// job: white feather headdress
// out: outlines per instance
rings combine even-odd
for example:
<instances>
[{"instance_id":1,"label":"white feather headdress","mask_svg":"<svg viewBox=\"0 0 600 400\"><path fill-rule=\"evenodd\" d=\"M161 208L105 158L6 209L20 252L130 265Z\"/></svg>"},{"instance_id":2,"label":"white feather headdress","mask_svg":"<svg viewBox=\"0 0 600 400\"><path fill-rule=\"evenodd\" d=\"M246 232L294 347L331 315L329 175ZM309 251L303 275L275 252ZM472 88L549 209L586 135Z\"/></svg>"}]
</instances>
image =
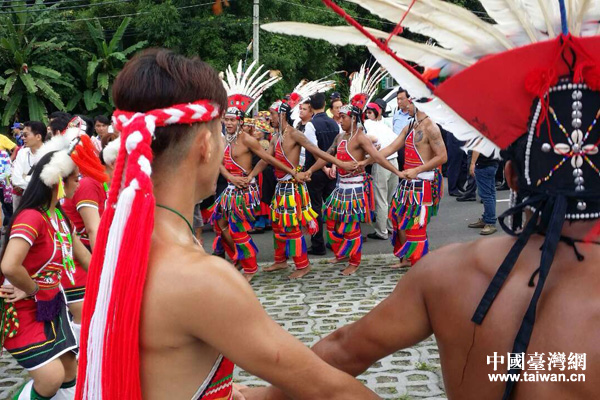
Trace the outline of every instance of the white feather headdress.
<instances>
[{"instance_id":1,"label":"white feather headdress","mask_svg":"<svg viewBox=\"0 0 600 400\"><path fill-rule=\"evenodd\" d=\"M223 83L228 95L228 107L234 107L245 113L253 107L260 99L264 91L282 79L280 75L269 76L271 71L267 70L262 71L263 65L256 67L257 63L253 61L246 70L243 70L242 61L240 59L235 74L230 64L223 78Z\"/></svg>"},{"instance_id":2,"label":"white feather headdress","mask_svg":"<svg viewBox=\"0 0 600 400\"><path fill-rule=\"evenodd\" d=\"M377 67L377 61L370 67L367 66L367 61L361 65L360 71L354 73L350 76L351 82L349 99L349 103L356 106L362 110L372 99L377 91L379 83L384 79L388 72L383 67Z\"/></svg>"},{"instance_id":3,"label":"white feather headdress","mask_svg":"<svg viewBox=\"0 0 600 400\"><path fill-rule=\"evenodd\" d=\"M52 154L50 162L44 166L40 174L40 178L45 185L51 188L55 185L59 183L61 179L68 177L74 171L76 166L69 154L67 150L60 150Z\"/></svg>"},{"instance_id":4,"label":"white feather headdress","mask_svg":"<svg viewBox=\"0 0 600 400\"><path fill-rule=\"evenodd\" d=\"M102 152L102 159L105 165L114 165L115 162L118 155L119 150L121 141L119 137L106 145Z\"/></svg>"}]
</instances>

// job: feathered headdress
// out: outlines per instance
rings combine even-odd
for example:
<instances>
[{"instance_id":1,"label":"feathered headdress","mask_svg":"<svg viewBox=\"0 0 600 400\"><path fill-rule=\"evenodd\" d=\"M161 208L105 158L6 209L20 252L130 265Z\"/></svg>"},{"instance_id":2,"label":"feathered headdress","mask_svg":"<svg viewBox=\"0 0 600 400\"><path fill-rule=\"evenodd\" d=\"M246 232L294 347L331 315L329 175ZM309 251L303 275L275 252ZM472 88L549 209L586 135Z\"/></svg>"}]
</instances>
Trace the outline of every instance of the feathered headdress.
<instances>
[{"instance_id":1,"label":"feathered headdress","mask_svg":"<svg viewBox=\"0 0 600 400\"><path fill-rule=\"evenodd\" d=\"M371 101L378 89L379 84L387 74L387 71L381 67L377 67L377 61L370 67L368 67L366 62L361 65L360 70L350 75L351 84L350 87L349 103L361 110Z\"/></svg>"},{"instance_id":2,"label":"feathered headdress","mask_svg":"<svg viewBox=\"0 0 600 400\"><path fill-rule=\"evenodd\" d=\"M269 76L271 71L267 70L261 73L263 65L256 67L256 61L253 61L248 68L244 71L242 65L242 60L240 60L237 67L237 71L234 73L231 65L229 65L223 78L223 83L228 95L228 109L225 115L231 115L241 119L245 113L249 110L260 100L262 93L280 80L281 76L277 74L272 74L275 76Z\"/></svg>"},{"instance_id":3,"label":"feathered headdress","mask_svg":"<svg viewBox=\"0 0 600 400\"><path fill-rule=\"evenodd\" d=\"M355 27L326 28L327 34L318 26L305 26L300 32L298 24L281 23L265 26L268 30L320 38L341 44L366 44L370 51L405 88L418 97L426 96L431 100L419 106L437 122L444 124L460 139L468 141L467 147L489 155L499 148L507 148L506 155L513 163L519 176L519 193L526 199L499 218L503 228L518 238L502 263L472 317L474 323L481 324L532 234L540 231L545 235L539 267L530 278L529 286L535 288L510 353L525 353L532 334L539 299L550 270L559 241L572 244L578 260L584 259L574 246L574 240L560 236L565 221L600 220L600 124L596 124L600 116L600 0L569 1L567 7L564 1L528 0L517 2L502 0L480 0L487 13L496 23L487 23L468 10L439 0L422 0L418 2L377 0L349 0L386 19L399 21L415 32L432 37L442 47L422 45L386 33L363 27L330 0L322 0ZM503 217L521 213L528 207L534 214L523 227L507 227ZM415 62L435 72L429 76L445 78L436 88L402 59ZM511 378L507 384L503 399L509 399L516 380ZM520 366L513 366L508 373L520 374ZM332 35L332 28L345 34ZM600 228L592 232L599 235Z\"/></svg>"},{"instance_id":4,"label":"feathered headdress","mask_svg":"<svg viewBox=\"0 0 600 400\"><path fill-rule=\"evenodd\" d=\"M89 137L85 132L85 122L79 117L74 117L63 132L54 136L42 146L36 154L36 162L46 154L55 151L59 152L64 151L70 158L69 162L63 157L59 158L67 164L55 170L65 170L69 168L72 170L76 164L82 175L90 177L102 184L106 183L109 179L100 161L94 145ZM54 155L50 164L43 169L49 168L49 165L53 163L55 158L57 163L59 159ZM71 168L71 163L74 163Z\"/></svg>"},{"instance_id":5,"label":"feathered headdress","mask_svg":"<svg viewBox=\"0 0 600 400\"><path fill-rule=\"evenodd\" d=\"M322 78L314 81L311 81L304 79L301 81L299 83L294 89L288 100L288 104L293 108L297 106L304 101L314 94L319 93L323 93L334 88L336 83L334 80L329 80Z\"/></svg>"}]
</instances>

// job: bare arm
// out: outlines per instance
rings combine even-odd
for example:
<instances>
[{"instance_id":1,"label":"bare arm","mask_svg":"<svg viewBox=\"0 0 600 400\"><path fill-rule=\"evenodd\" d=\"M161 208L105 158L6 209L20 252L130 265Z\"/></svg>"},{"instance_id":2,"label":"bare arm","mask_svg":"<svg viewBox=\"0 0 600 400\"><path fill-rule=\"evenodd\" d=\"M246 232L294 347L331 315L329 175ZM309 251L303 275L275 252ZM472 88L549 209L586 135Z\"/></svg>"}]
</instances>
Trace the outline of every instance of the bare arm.
<instances>
[{"instance_id":1,"label":"bare arm","mask_svg":"<svg viewBox=\"0 0 600 400\"><path fill-rule=\"evenodd\" d=\"M398 283L392 294L362 318L356 322L338 329L320 341L313 347L313 351L330 365L353 376L358 376L379 360L401 349L412 346L429 337L433 332L425 302L424 287L431 279L430 267L442 261L431 252L428 256L419 261L418 266L413 267ZM278 388L270 387L263 389L252 389L244 393L247 399L282 400L287 398Z\"/></svg>"},{"instance_id":2,"label":"bare arm","mask_svg":"<svg viewBox=\"0 0 600 400\"><path fill-rule=\"evenodd\" d=\"M329 161L325 158L319 156L315 163L307 172L310 174L322 169ZM334 156L337 152L337 148L341 134L339 134L334 141L330 147L325 154L332 157L336 160L336 165L339 160ZM307 141L309 139L303 138ZM322 151L319 148L318 151ZM307 148L308 151L312 152Z\"/></svg>"},{"instance_id":3,"label":"bare arm","mask_svg":"<svg viewBox=\"0 0 600 400\"><path fill-rule=\"evenodd\" d=\"M301 343L283 329L266 314L247 282L226 262L218 258L203 255L204 262L189 269L178 290L181 294L179 305L174 311L175 317L191 335L214 347L245 370L268 381L282 389L286 395L295 399L345 399L377 399L376 395L350 376L329 366ZM189 318L190 312L199 315L199 318ZM210 270L210 276L206 273L198 273L199 270ZM233 324L238 327L244 329L232 329Z\"/></svg>"},{"instance_id":4,"label":"bare arm","mask_svg":"<svg viewBox=\"0 0 600 400\"><path fill-rule=\"evenodd\" d=\"M392 154L397 152L405 146L405 142L408 131L408 127L407 125L392 143L379 151L379 153L382 157L386 159ZM369 158L362 162L361 163L362 166L370 165L376 162L376 161L373 157L369 157Z\"/></svg>"},{"instance_id":5,"label":"bare arm","mask_svg":"<svg viewBox=\"0 0 600 400\"><path fill-rule=\"evenodd\" d=\"M255 154L259 157L266 162L283 171L295 177L296 175L296 171L278 160L266 151L264 149L256 139L248 135L244 134L242 137L244 145L245 145Z\"/></svg>"},{"instance_id":6,"label":"bare arm","mask_svg":"<svg viewBox=\"0 0 600 400\"><path fill-rule=\"evenodd\" d=\"M268 163L262 159L256 164L256 165L250 174L249 177L250 180L257 176L259 174L264 171L264 170L268 165ZM275 142L277 140L276 137L273 137L270 142L269 149L268 147L267 153L271 155L272 156L274 156Z\"/></svg>"},{"instance_id":7,"label":"bare arm","mask_svg":"<svg viewBox=\"0 0 600 400\"><path fill-rule=\"evenodd\" d=\"M36 283L34 282L25 268L22 264L26 257L29 251L31 246L27 240L17 237L15 237L9 240L0 266L2 273L10 282L13 286L26 293L32 293L36 288Z\"/></svg>"},{"instance_id":8,"label":"bare arm","mask_svg":"<svg viewBox=\"0 0 600 400\"><path fill-rule=\"evenodd\" d=\"M378 164L396 175L400 176L400 171L391 164L387 159L388 158L383 157L380 151L377 151L372 142L365 134L359 132L357 139L364 151L368 153L371 159Z\"/></svg>"},{"instance_id":9,"label":"bare arm","mask_svg":"<svg viewBox=\"0 0 600 400\"><path fill-rule=\"evenodd\" d=\"M92 250L94 249L97 233L100 221L100 217L98 209L99 208L87 206L81 206L78 211L83 220L86 232L88 235L90 243L90 247Z\"/></svg>"}]
</instances>

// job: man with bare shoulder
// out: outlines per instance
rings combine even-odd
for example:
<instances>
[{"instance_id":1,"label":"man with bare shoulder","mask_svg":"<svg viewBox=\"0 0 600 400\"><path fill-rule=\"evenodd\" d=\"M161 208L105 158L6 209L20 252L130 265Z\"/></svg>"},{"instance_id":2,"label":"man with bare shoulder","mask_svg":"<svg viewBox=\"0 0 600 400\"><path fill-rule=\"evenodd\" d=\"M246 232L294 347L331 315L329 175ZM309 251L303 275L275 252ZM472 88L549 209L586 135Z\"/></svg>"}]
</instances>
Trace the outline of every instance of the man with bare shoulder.
<instances>
[{"instance_id":1,"label":"man with bare shoulder","mask_svg":"<svg viewBox=\"0 0 600 400\"><path fill-rule=\"evenodd\" d=\"M252 63L244 72L239 65L237 74L227 74L223 83L228 92L228 108L223 119L225 127L225 146L223 164L220 168L221 173L229 184L215 202L211 221L216 232L213 249L224 249L232 261L243 268L244 277L249 281L258 272L257 257L258 249L249 234L260 213L260 191L256 179L248 177L252 169L253 154L298 179L295 170L277 160L263 149L259 142L244 128L244 116L260 98L261 94L280 79L279 77L265 79L264 74L257 77L253 70L256 63Z\"/></svg>"},{"instance_id":2,"label":"man with bare shoulder","mask_svg":"<svg viewBox=\"0 0 600 400\"><path fill-rule=\"evenodd\" d=\"M412 346L434 334L438 345L446 393L449 399L472 400L595 399L600 397L600 382L594 378L600 371L600 296L598 289L600 282L600 150L600 127L596 122L600 115L600 86L589 68L588 57L596 43L563 36L555 40L494 56L496 64L478 63L442 84L460 84L466 93L480 93L471 97L453 93L444 98L445 104L457 106L464 120L477 125L486 137L473 136L474 150L490 149L488 139L505 150L502 154L507 161L505 172L508 184L522 202L513 204L499 219L501 226L509 235L447 246L433 252L422 259L402 278L391 295L359 321L338 330L315 345L314 351L333 366L353 375L360 374L376 361L401 349ZM505 65L515 79L497 84L481 85L471 74L488 77L497 65ZM490 112L481 109L481 99L498 99L503 97L513 99L514 113ZM258 398L278 399L277 391L271 388L256 394ZM545 59L527 53L544 49L558 57ZM517 66L510 63L517 56L525 61ZM524 110L517 109L516 104L527 104ZM521 214L526 214L525 223L519 223ZM580 75L572 75L574 71L585 71ZM528 83L528 93L522 89Z\"/></svg>"},{"instance_id":3,"label":"man with bare shoulder","mask_svg":"<svg viewBox=\"0 0 600 400\"><path fill-rule=\"evenodd\" d=\"M253 228L253 224L260 212L260 191L254 175L250 177L253 155L256 155L266 162L274 165L294 177L300 179L295 170L277 160L262 147L257 139L242 129L243 121L243 112L235 107L229 107L223 119L226 131L224 139L225 146L223 162L220 168L220 174L228 180L228 186L216 200L211 220L217 234L215 238L214 249L223 247L233 262L241 265L245 277L249 282L258 271L257 256L258 250L248 232Z\"/></svg>"},{"instance_id":4,"label":"man with bare shoulder","mask_svg":"<svg viewBox=\"0 0 600 400\"><path fill-rule=\"evenodd\" d=\"M309 194L305 183L295 178L290 174L276 166L274 170L277 181L274 198L271 204L271 214L275 248L275 263L263 270L269 272L288 268L287 260L291 257L295 264L296 269L288 278L293 279L303 278L310 270L310 266L304 235L304 231L313 234L318 231L317 214L312 208ZM278 133L272 137L269 153L282 163L298 172L299 177L307 179L311 176L301 172L303 166L301 162L303 148L314 156L324 160L322 167L327 162L333 163L341 167L352 171L357 168L358 164L351 160L340 160L322 150L314 144L301 132L293 128L291 118L291 108L289 104L278 101L270 107L272 124ZM260 161L250 176L255 176L266 166L266 162Z\"/></svg>"},{"instance_id":5,"label":"man with bare shoulder","mask_svg":"<svg viewBox=\"0 0 600 400\"><path fill-rule=\"evenodd\" d=\"M394 268L412 265L428 252L429 246L427 232L427 226L431 218L436 215L442 195L442 184L441 165L447 161L447 153L439 127L423 112L417 109L415 103L411 101L408 110L411 120L394 142L380 151L384 157L388 157L404 147L405 151L404 169L390 207L389 213L393 228L392 241L394 248L394 254L401 260Z\"/></svg>"},{"instance_id":6,"label":"man with bare shoulder","mask_svg":"<svg viewBox=\"0 0 600 400\"><path fill-rule=\"evenodd\" d=\"M376 395L348 375L329 366L267 316L245 279L227 261L206 254L195 239L191 223L195 204L214 193L224 146L220 129L220 119L227 104L226 93L216 71L198 59L189 59L161 48L143 52L128 62L115 81L112 91L116 106L114 121L121 134L121 145L107 206L102 220L88 277L88 292L84 308L77 399L197 399L233 399L232 375L234 363L281 388L290 398L300 399L377 399Z\"/></svg>"},{"instance_id":7,"label":"man with bare shoulder","mask_svg":"<svg viewBox=\"0 0 600 400\"><path fill-rule=\"evenodd\" d=\"M341 273L346 276L354 274L358 269L361 261L362 245L361 223L370 223L373 217L374 209L374 197L372 181L364 170L350 171L340 168L339 175L334 191L326 200L323 207L323 213L327 228L328 238L336 257L331 262L335 264L347 263L347 267ZM367 154L382 167L400 176L401 172L376 150L371 139L366 135L360 127L362 123L361 111L357 106L345 105L340 108L341 125L343 132L338 135L328 152L333 155L339 160L359 163L365 160ZM326 162L322 158L307 171L309 175L323 168Z\"/></svg>"}]
</instances>

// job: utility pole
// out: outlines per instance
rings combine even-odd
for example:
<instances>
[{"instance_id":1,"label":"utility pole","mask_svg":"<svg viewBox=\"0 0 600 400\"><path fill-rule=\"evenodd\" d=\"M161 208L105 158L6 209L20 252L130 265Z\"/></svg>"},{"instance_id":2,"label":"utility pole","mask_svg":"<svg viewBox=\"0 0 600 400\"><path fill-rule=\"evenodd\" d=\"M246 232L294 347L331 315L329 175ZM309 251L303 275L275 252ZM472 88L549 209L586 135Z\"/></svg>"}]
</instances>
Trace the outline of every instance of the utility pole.
<instances>
[{"instance_id":1,"label":"utility pole","mask_svg":"<svg viewBox=\"0 0 600 400\"><path fill-rule=\"evenodd\" d=\"M253 59L258 62L259 58L259 0L254 0L253 13Z\"/></svg>"},{"instance_id":2,"label":"utility pole","mask_svg":"<svg viewBox=\"0 0 600 400\"><path fill-rule=\"evenodd\" d=\"M258 64L259 56L259 0L254 0L253 7L253 58ZM254 108L254 115L258 114L259 107L257 103Z\"/></svg>"}]
</instances>

